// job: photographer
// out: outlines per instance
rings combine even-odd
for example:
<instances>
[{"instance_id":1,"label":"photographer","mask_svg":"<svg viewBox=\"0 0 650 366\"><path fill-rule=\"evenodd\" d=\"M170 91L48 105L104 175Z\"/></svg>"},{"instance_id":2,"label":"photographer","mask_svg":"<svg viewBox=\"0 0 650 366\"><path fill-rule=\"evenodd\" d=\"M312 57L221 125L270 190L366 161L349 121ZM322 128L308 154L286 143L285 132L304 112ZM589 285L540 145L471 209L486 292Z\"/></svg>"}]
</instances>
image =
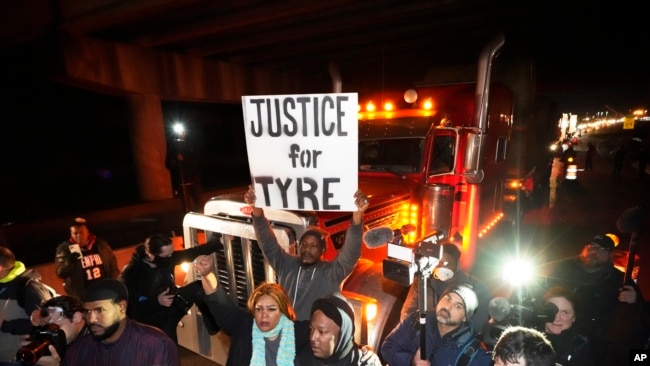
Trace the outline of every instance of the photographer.
<instances>
[{"instance_id":1,"label":"photographer","mask_svg":"<svg viewBox=\"0 0 650 366\"><path fill-rule=\"evenodd\" d=\"M577 257L572 257L557 263L549 278L550 285L565 287L575 294L577 302L576 310L581 316L580 322L593 342L598 360L608 365L620 362L626 358L630 348L642 348L647 337L643 328L642 316L639 312L644 302L644 298L638 285L631 280L624 284L625 274L615 267L613 262L615 243L607 234L597 234L585 244Z\"/></svg>"},{"instance_id":2,"label":"photographer","mask_svg":"<svg viewBox=\"0 0 650 366\"><path fill-rule=\"evenodd\" d=\"M174 251L171 237L167 235L155 234L147 237L144 243L136 247L131 259L124 269L121 275L121 280L126 286L130 294L127 313L130 318L161 329L172 339L177 343L177 324L195 302L202 313L202 318L210 334L216 334L219 329L202 299L197 296L202 287L199 280L179 288L175 284L174 267L184 262L192 262L197 256L211 254L223 247L218 237L213 237L204 245L184 250Z\"/></svg>"},{"instance_id":3,"label":"photographer","mask_svg":"<svg viewBox=\"0 0 650 366\"><path fill-rule=\"evenodd\" d=\"M32 315L32 321L42 329L49 324L54 324L65 333L65 346L70 345L80 336L86 334L88 330L83 314L83 306L79 299L66 295L53 298L45 302L41 306L41 310ZM51 355L54 350L60 355L64 354L64 349L56 349L54 344L58 343L50 337L40 337L36 340L30 338L21 342L21 351L24 350L23 354L28 355L32 353L37 357L40 356L35 364L40 365L58 365L58 360ZM48 341L49 344L46 350L40 351L36 351L34 345L39 341Z\"/></svg>"},{"instance_id":4,"label":"photographer","mask_svg":"<svg viewBox=\"0 0 650 366\"><path fill-rule=\"evenodd\" d=\"M575 323L577 318L576 310L576 301L574 295L566 289L561 287L553 287L546 291L544 295L544 301L554 304L558 310L554 318L544 324L544 332L547 338L551 343L556 353L557 357L556 361L564 366L591 366L596 364L594 357L594 351L590 342Z\"/></svg>"}]
</instances>

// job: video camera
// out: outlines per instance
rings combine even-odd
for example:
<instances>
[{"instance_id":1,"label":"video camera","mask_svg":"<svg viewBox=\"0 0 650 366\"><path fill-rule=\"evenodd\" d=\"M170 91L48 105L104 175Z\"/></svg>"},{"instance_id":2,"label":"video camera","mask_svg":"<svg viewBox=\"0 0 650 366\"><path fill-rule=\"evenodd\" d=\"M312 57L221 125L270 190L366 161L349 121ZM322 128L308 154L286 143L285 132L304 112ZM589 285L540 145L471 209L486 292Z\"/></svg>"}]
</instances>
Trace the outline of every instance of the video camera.
<instances>
[{"instance_id":1,"label":"video camera","mask_svg":"<svg viewBox=\"0 0 650 366\"><path fill-rule=\"evenodd\" d=\"M443 252L443 247L438 243L445 238L445 234L439 231L435 231L424 239L418 242L414 249L398 245L388 243L388 256L383 261L383 276L405 286L411 286L415 275L428 278L436 267L442 256Z\"/></svg>"},{"instance_id":2,"label":"video camera","mask_svg":"<svg viewBox=\"0 0 650 366\"><path fill-rule=\"evenodd\" d=\"M51 355L48 346L53 345L60 356L63 357L67 344L66 336L63 330L58 325L51 323L44 326L34 328L29 339L30 343L20 348L16 354L16 360L23 365L34 365L41 357Z\"/></svg>"},{"instance_id":3,"label":"video camera","mask_svg":"<svg viewBox=\"0 0 650 366\"><path fill-rule=\"evenodd\" d=\"M518 325L536 329L544 323L553 322L559 310L555 304L548 302L541 304L537 304L532 301L526 303L512 304L506 299L502 297L495 297L488 303L488 313L490 317L490 321L485 327L482 332L484 342L489 348L493 347L501 334L508 326Z\"/></svg>"}]
</instances>

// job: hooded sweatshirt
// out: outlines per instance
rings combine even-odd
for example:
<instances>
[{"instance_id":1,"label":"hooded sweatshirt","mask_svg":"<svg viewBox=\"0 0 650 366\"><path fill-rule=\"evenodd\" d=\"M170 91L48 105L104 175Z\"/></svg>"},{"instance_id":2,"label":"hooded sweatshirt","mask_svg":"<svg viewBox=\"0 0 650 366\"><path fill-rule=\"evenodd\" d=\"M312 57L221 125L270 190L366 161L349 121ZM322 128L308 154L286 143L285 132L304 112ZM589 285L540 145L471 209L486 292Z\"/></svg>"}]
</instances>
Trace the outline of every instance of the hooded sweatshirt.
<instances>
[{"instance_id":1,"label":"hooded sweatshirt","mask_svg":"<svg viewBox=\"0 0 650 366\"><path fill-rule=\"evenodd\" d=\"M3 320L0 335L0 361L9 362L13 360L19 347L20 339L20 335L29 334L32 328L30 317L31 313L38 308L42 302L49 299L54 295L45 287L40 284L40 274L32 269L26 269L25 265L20 261L16 261L12 270L4 277L0 279L0 305L1 313Z\"/></svg>"},{"instance_id":2,"label":"hooded sweatshirt","mask_svg":"<svg viewBox=\"0 0 650 366\"><path fill-rule=\"evenodd\" d=\"M321 260L311 266L303 266L300 257L288 253L283 250L270 227L267 219L263 216L252 216L254 227L260 248L278 276L278 282L286 291L296 313L296 320L309 320L311 306L314 301L331 293L340 291L342 282L350 275L361 255L362 225L351 224L347 231L344 244L333 261Z\"/></svg>"}]
</instances>

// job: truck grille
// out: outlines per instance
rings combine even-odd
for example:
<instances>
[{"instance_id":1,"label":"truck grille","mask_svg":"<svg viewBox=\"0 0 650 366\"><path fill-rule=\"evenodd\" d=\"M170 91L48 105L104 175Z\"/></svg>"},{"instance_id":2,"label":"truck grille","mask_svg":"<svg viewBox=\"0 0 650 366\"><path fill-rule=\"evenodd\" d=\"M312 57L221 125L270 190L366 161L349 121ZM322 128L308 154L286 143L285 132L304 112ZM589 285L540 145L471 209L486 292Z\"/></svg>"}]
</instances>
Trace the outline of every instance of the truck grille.
<instances>
[{"instance_id":1,"label":"truck grille","mask_svg":"<svg viewBox=\"0 0 650 366\"><path fill-rule=\"evenodd\" d=\"M246 309L249 296L253 289L261 283L266 281L264 258L260 248L256 241L238 237L233 237L229 236L223 243L227 248L216 253L217 261L217 276L220 284L230 295L240 308ZM248 255L250 256L250 261L246 260Z\"/></svg>"}]
</instances>

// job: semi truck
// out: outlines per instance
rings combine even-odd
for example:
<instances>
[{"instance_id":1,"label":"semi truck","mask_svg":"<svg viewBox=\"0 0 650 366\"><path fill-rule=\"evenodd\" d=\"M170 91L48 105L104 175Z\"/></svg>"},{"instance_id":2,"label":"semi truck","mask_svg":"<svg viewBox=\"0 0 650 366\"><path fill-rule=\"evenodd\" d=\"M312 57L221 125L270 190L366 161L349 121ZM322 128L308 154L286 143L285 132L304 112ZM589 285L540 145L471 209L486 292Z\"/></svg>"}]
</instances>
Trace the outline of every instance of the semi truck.
<instances>
[{"instance_id":1,"label":"semi truck","mask_svg":"<svg viewBox=\"0 0 650 366\"><path fill-rule=\"evenodd\" d=\"M439 240L457 244L462 251L462 268L469 269L474 264L480 239L501 220L518 216L515 211L519 179L511 174L509 149L512 135L514 99L513 94L507 87L491 82L492 63L504 43L503 37L497 37L485 47L480 56L476 82L451 85L420 85L404 93L404 102L389 101L385 93L381 103L360 97L358 151L359 155L358 186L369 198L370 205L363 218L365 230L384 227L398 231L407 227L400 245L410 251L423 239L435 232ZM274 271L265 260L257 242L250 216L250 208L243 201L243 191L211 198L206 202L201 213L191 211L185 215L183 223L183 240L186 248L203 244L213 235L219 235L225 247L216 254L216 270L219 284L243 310L251 291L261 282L276 282ZM362 254L353 272L342 284L342 293L353 303L356 317L356 342L379 349L384 338L398 322L401 308L409 285L390 278L384 267L391 259L386 245L362 245ZM329 233L324 259L332 259L343 244L351 219L350 212L295 211L265 208L265 214L285 251L295 252L296 241L310 225L316 225ZM200 312L193 308L178 326L179 344L218 363L225 364L228 346L227 335L210 336L202 324ZM198 276L190 271L185 281L197 280ZM334 80L334 85L341 85L340 81Z\"/></svg>"}]
</instances>

